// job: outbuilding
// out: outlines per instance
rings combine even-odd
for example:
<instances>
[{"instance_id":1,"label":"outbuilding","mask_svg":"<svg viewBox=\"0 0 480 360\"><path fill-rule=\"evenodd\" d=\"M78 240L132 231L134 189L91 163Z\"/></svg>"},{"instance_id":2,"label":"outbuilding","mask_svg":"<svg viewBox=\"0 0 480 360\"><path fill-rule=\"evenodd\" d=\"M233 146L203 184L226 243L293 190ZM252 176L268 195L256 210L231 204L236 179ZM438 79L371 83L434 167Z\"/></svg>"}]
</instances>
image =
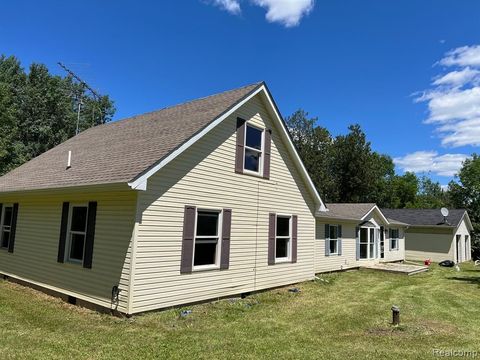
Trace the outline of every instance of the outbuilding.
<instances>
[{"instance_id":1,"label":"outbuilding","mask_svg":"<svg viewBox=\"0 0 480 360\"><path fill-rule=\"evenodd\" d=\"M451 260L457 263L471 260L471 233L473 229L470 219L466 210L462 209L457 209L449 210L448 216L443 216L440 209L382 209L383 213L387 216L402 222L406 222L410 225L407 230L405 236L405 253L406 259L413 260L422 260L430 259L431 261L438 262L445 260Z\"/></svg>"}]
</instances>

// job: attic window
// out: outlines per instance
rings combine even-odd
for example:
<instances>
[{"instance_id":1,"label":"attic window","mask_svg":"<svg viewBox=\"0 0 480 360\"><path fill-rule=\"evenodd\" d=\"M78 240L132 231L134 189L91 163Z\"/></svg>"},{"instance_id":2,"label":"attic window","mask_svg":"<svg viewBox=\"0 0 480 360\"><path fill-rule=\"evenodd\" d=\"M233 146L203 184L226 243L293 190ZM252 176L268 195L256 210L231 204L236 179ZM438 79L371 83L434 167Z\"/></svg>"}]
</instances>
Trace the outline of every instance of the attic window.
<instances>
[{"instance_id":1,"label":"attic window","mask_svg":"<svg viewBox=\"0 0 480 360\"><path fill-rule=\"evenodd\" d=\"M247 124L246 127L245 145L244 162L244 170L247 172L251 172L257 174L261 174L262 170L263 152L263 135L264 131L260 129L249 124Z\"/></svg>"}]
</instances>

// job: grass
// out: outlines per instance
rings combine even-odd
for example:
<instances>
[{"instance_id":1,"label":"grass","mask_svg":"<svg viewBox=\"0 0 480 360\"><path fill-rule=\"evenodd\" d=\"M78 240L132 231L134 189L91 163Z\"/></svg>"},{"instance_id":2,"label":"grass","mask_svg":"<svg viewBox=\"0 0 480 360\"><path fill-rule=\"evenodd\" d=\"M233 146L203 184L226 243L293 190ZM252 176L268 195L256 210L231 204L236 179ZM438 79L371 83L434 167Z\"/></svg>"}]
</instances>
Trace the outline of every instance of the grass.
<instances>
[{"instance_id":1,"label":"grass","mask_svg":"<svg viewBox=\"0 0 480 360\"><path fill-rule=\"evenodd\" d=\"M257 294L244 299L234 299L141 315L128 319L103 315L71 305L28 288L0 280L0 359L192 359L248 359L267 358L290 359L342 359L351 358L374 359L424 359L433 357L433 349L477 351L480 357L480 270L469 263L461 266L461 272L432 265L430 272L409 277L402 275L365 270L323 275L322 279L297 285L300 293L293 293L284 288ZM392 304L401 308L401 325L396 327L390 325ZM179 316L180 310L191 309L192 313L184 318Z\"/></svg>"}]
</instances>

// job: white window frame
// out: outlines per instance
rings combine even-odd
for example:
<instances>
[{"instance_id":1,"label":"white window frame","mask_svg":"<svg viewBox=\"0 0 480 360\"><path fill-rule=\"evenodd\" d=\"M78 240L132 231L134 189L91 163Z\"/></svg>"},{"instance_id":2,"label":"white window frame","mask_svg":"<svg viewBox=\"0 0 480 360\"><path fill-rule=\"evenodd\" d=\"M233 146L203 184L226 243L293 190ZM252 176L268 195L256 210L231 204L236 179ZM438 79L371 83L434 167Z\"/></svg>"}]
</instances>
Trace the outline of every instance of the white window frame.
<instances>
[{"instance_id":1,"label":"white window frame","mask_svg":"<svg viewBox=\"0 0 480 360\"><path fill-rule=\"evenodd\" d=\"M361 226L359 229L359 246L361 247L362 243L367 245L367 257L362 259L361 254L361 250L359 254L360 255L359 260L372 260L376 258L375 255L376 252L375 245L377 238L377 234L378 232L376 227ZM367 232L367 241L366 243L361 241L361 230L366 228ZM372 242L371 241L371 231L372 229L374 233L373 246L373 253L372 255L370 251Z\"/></svg>"},{"instance_id":2,"label":"white window frame","mask_svg":"<svg viewBox=\"0 0 480 360\"><path fill-rule=\"evenodd\" d=\"M329 251L329 255L338 255L339 246L338 245L338 239L339 241L338 232L338 225L329 225L329 233L328 235L329 243L328 247ZM337 228L336 235L337 233L337 235L336 239L332 239L330 236L330 228L333 227ZM336 252L330 252L330 246L332 241L333 241L336 243L335 246Z\"/></svg>"},{"instance_id":3,"label":"white window frame","mask_svg":"<svg viewBox=\"0 0 480 360\"><path fill-rule=\"evenodd\" d=\"M208 270L215 269L220 269L221 241L223 222L223 209L213 208L197 208L195 214L194 240L193 241L192 267L193 272L194 271ZM217 242L215 258L215 264L199 265L194 265L195 261L195 247L197 239L204 243L209 243L212 241L202 241L202 239L210 239L216 236L205 235L197 236L198 212L213 212L218 213L217 230Z\"/></svg>"},{"instance_id":4,"label":"white window frame","mask_svg":"<svg viewBox=\"0 0 480 360\"><path fill-rule=\"evenodd\" d=\"M282 263L291 262L292 244L292 221L293 215L291 214L276 214L275 229L275 247L274 251L275 257L275 263ZM281 218L288 218L289 220L289 234L286 236L278 236L277 233L278 220L279 216ZM277 250L277 240L280 239L288 239L287 250L287 256L285 257L278 257L276 256Z\"/></svg>"},{"instance_id":5,"label":"white window frame","mask_svg":"<svg viewBox=\"0 0 480 360\"><path fill-rule=\"evenodd\" d=\"M2 208L2 213L0 221L0 249L7 250L8 250L10 244L11 238L11 225L9 226L5 226L4 223L6 211L6 208L11 208L12 210L12 222L13 220L13 204L4 204ZM4 232L8 232L10 235L9 242L6 247L2 247L3 241L3 236ZM6 230L5 227L9 227Z\"/></svg>"},{"instance_id":6,"label":"white window frame","mask_svg":"<svg viewBox=\"0 0 480 360\"><path fill-rule=\"evenodd\" d=\"M392 251L397 251L399 250L399 246L400 230L397 228L393 228L391 229L392 233L392 238L390 238L390 246ZM393 237L393 231L396 231L397 233L397 237ZM393 241L395 241L395 248L393 245Z\"/></svg>"},{"instance_id":7,"label":"white window frame","mask_svg":"<svg viewBox=\"0 0 480 360\"><path fill-rule=\"evenodd\" d=\"M243 173L258 176L262 176L263 172L264 162L265 134L265 128L258 126L247 121L245 124L244 134L244 138L243 163ZM247 146L247 130L249 126L258 130L261 131L261 150ZM260 159L258 167L258 172L253 171L245 168L246 158L246 149L259 153L260 155L259 159Z\"/></svg>"},{"instance_id":8,"label":"white window frame","mask_svg":"<svg viewBox=\"0 0 480 360\"><path fill-rule=\"evenodd\" d=\"M88 203L71 203L69 207L68 223L67 232L67 236L65 249L66 253L65 254L65 258L68 263L79 264L83 264L85 257L86 240L88 223ZM85 207L87 210L86 217L85 230L84 232L76 231L72 231L71 229L73 213L73 207ZM70 255L71 251L72 239L71 240L72 234L77 234L84 235L84 242L82 259L80 260L71 258Z\"/></svg>"}]
</instances>

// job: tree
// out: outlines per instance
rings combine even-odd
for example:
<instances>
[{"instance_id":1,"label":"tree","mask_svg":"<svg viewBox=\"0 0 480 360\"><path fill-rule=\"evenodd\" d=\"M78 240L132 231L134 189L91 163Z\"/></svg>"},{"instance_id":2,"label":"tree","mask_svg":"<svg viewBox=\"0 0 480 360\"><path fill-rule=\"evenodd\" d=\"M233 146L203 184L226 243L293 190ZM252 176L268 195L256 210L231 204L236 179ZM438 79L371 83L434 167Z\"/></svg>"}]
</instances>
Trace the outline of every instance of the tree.
<instances>
[{"instance_id":1,"label":"tree","mask_svg":"<svg viewBox=\"0 0 480 360\"><path fill-rule=\"evenodd\" d=\"M320 126L316 126L317 118L308 118L308 113L300 109L290 116L285 118L286 123L298 152L311 176L313 182L322 197L327 201L332 201L337 191L336 185L332 176L330 167L331 159L331 148L333 140L328 130Z\"/></svg>"},{"instance_id":2,"label":"tree","mask_svg":"<svg viewBox=\"0 0 480 360\"><path fill-rule=\"evenodd\" d=\"M95 100L83 86L75 82L71 76L62 77L52 75L43 64L32 64L27 74L15 57L8 57L1 55L0 61L0 175L5 173L31 159L52 148L75 135L77 118L78 101L82 101L82 110L78 129L82 130L110 121L114 112L113 104L107 95Z\"/></svg>"},{"instance_id":3,"label":"tree","mask_svg":"<svg viewBox=\"0 0 480 360\"><path fill-rule=\"evenodd\" d=\"M468 212L473 225L472 244L473 253L474 258L480 258L480 156L474 153L470 158L465 160L457 177L458 181L459 182L451 181L449 185L449 198L452 205L458 208L465 208Z\"/></svg>"},{"instance_id":4,"label":"tree","mask_svg":"<svg viewBox=\"0 0 480 360\"><path fill-rule=\"evenodd\" d=\"M403 176L395 175L392 179L387 189L387 193L388 195L387 200L383 206L390 208L403 208L407 207L411 204L415 203L417 195L419 191L419 182L418 178L414 173L410 172L406 172Z\"/></svg>"},{"instance_id":5,"label":"tree","mask_svg":"<svg viewBox=\"0 0 480 360\"><path fill-rule=\"evenodd\" d=\"M362 130L359 124L349 126L349 134L337 136L332 146L332 169L331 171L338 186L338 196L337 201L342 202L377 202L382 206L386 201L386 189L394 174L394 167L392 159L388 156L372 151L370 143L366 140L366 135Z\"/></svg>"},{"instance_id":6,"label":"tree","mask_svg":"<svg viewBox=\"0 0 480 360\"><path fill-rule=\"evenodd\" d=\"M447 192L443 190L439 182L435 182L426 176L422 176L418 181L418 185L419 189L414 200L409 202L405 206L409 208L416 208L433 209L448 206L449 202Z\"/></svg>"}]
</instances>

